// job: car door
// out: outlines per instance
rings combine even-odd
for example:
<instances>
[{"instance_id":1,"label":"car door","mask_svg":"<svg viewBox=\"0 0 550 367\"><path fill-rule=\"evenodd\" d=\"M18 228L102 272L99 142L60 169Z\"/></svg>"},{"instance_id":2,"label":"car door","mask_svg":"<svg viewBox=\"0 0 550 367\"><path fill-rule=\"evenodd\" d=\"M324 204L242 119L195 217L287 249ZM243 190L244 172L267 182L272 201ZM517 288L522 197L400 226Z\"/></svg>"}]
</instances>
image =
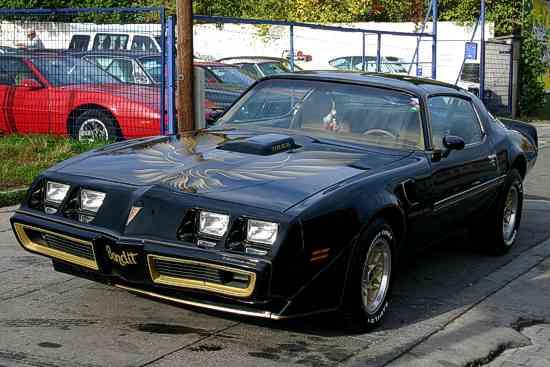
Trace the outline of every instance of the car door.
<instances>
[{"instance_id":1,"label":"car door","mask_svg":"<svg viewBox=\"0 0 550 367\"><path fill-rule=\"evenodd\" d=\"M491 152L491 145L478 114L469 98L458 95L436 95L428 98L428 105L432 143L435 153L431 161L432 175L433 210L441 229L445 231L454 229L460 223L471 219L472 214L488 203L490 191L497 186L497 173L496 158ZM465 147L461 150L448 150L443 143L444 136L459 136L465 141Z\"/></svg>"},{"instance_id":2,"label":"car door","mask_svg":"<svg viewBox=\"0 0 550 367\"><path fill-rule=\"evenodd\" d=\"M2 68L5 70L13 84L9 90L5 103L4 108L6 112L5 116L12 128L13 132L26 133L48 133L50 120L49 89L41 82L39 77L22 58L13 58L6 58L3 62Z\"/></svg>"},{"instance_id":3,"label":"car door","mask_svg":"<svg viewBox=\"0 0 550 367\"><path fill-rule=\"evenodd\" d=\"M11 110L10 106L14 103L10 102L13 98L14 82L12 73L10 73L7 67L9 58L0 57L0 133L9 133L14 132L15 128L14 122L12 121Z\"/></svg>"}]
</instances>

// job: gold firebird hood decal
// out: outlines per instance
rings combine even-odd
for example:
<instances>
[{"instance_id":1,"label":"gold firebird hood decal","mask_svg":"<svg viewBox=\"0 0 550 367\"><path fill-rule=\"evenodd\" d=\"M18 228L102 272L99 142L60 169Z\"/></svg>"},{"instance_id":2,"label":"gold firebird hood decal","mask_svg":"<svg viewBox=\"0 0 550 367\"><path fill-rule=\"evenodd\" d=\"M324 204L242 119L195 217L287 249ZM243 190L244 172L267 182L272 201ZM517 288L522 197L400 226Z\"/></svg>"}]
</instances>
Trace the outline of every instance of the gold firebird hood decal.
<instances>
[{"instance_id":1,"label":"gold firebird hood decal","mask_svg":"<svg viewBox=\"0 0 550 367\"><path fill-rule=\"evenodd\" d=\"M196 133L182 138L180 144L168 141L150 146L136 153L141 168L135 170L134 175L145 184L164 183L176 189L186 192L202 192L213 189L226 187L228 180L256 182L276 180L285 180L316 175L340 167L351 164L361 158L363 154L324 150L312 151L308 150L277 154L269 156L256 156L215 149L218 145L226 141L225 135L215 134Z\"/></svg>"}]
</instances>

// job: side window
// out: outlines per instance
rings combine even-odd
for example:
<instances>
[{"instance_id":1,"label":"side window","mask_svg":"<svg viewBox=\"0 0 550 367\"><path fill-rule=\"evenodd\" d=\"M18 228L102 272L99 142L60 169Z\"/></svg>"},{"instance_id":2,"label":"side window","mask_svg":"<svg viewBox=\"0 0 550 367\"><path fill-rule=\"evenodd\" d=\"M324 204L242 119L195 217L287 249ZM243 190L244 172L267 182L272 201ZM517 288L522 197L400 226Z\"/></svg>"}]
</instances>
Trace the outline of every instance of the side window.
<instances>
[{"instance_id":1,"label":"side window","mask_svg":"<svg viewBox=\"0 0 550 367\"><path fill-rule=\"evenodd\" d=\"M362 56L353 56L351 60L351 69L355 71L361 71L363 63Z\"/></svg>"},{"instance_id":2,"label":"side window","mask_svg":"<svg viewBox=\"0 0 550 367\"><path fill-rule=\"evenodd\" d=\"M93 48L95 50L125 50L127 46L128 42L129 36L124 34L98 34L95 36Z\"/></svg>"},{"instance_id":3,"label":"side window","mask_svg":"<svg viewBox=\"0 0 550 367\"><path fill-rule=\"evenodd\" d=\"M19 86L23 80L29 79L33 79L37 80L35 74L24 64L22 60L15 58L2 58L0 61L0 84L4 85Z\"/></svg>"},{"instance_id":4,"label":"side window","mask_svg":"<svg viewBox=\"0 0 550 367\"><path fill-rule=\"evenodd\" d=\"M256 69L255 65L251 64L248 64L244 63L246 64L241 64L240 67L243 70L251 76L257 79L260 78L261 78L261 76Z\"/></svg>"},{"instance_id":5,"label":"side window","mask_svg":"<svg viewBox=\"0 0 550 367\"><path fill-rule=\"evenodd\" d=\"M350 57L342 57L333 60L329 62L330 65L338 69L345 70L349 70L351 66L350 63Z\"/></svg>"},{"instance_id":6,"label":"side window","mask_svg":"<svg viewBox=\"0 0 550 367\"><path fill-rule=\"evenodd\" d=\"M435 149L443 149L443 136L450 135L458 136L464 139L466 145L476 143L482 141L482 132L477 115L474 110L470 101L459 97L443 96L438 96L429 98L428 105L431 116L431 126L433 142Z\"/></svg>"},{"instance_id":7,"label":"side window","mask_svg":"<svg viewBox=\"0 0 550 367\"><path fill-rule=\"evenodd\" d=\"M71 40L69 47L70 50L77 51L85 51L88 49L88 45L90 41L90 36L88 35L74 35Z\"/></svg>"},{"instance_id":8,"label":"side window","mask_svg":"<svg viewBox=\"0 0 550 367\"><path fill-rule=\"evenodd\" d=\"M132 42L131 49L137 51L154 51L154 52L158 51L156 45L151 37L141 36L134 36Z\"/></svg>"},{"instance_id":9,"label":"side window","mask_svg":"<svg viewBox=\"0 0 550 367\"><path fill-rule=\"evenodd\" d=\"M132 61L123 59L114 59L106 70L109 73L117 78L123 82L128 83L134 83L135 81Z\"/></svg>"}]
</instances>

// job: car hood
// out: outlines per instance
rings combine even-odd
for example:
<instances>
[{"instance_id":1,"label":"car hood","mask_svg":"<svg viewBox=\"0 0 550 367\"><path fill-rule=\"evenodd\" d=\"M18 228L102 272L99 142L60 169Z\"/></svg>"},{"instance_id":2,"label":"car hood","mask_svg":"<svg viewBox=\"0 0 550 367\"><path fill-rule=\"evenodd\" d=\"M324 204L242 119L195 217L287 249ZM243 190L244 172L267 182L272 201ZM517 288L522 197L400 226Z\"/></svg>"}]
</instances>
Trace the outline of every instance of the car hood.
<instances>
[{"instance_id":1,"label":"car hood","mask_svg":"<svg viewBox=\"0 0 550 367\"><path fill-rule=\"evenodd\" d=\"M359 148L351 146L318 142L314 139L298 135L285 135L297 144L297 148L273 154L264 155L225 150L223 144L245 141L252 137L263 137L266 133L238 130L204 130L181 136L152 138L113 144L104 148L66 161L51 169L57 173L75 175L138 186L159 186L175 192L186 193L280 211L287 209L314 194L337 183L357 175L389 164L410 154L410 152L375 148Z\"/></svg>"}]
</instances>

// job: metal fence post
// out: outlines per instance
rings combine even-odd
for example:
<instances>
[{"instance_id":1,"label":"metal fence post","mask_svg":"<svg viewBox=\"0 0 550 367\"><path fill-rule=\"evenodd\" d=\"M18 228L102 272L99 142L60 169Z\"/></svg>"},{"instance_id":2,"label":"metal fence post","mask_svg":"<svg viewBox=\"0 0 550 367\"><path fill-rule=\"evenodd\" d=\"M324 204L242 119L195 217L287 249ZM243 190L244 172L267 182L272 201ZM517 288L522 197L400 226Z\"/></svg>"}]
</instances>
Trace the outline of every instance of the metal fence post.
<instances>
[{"instance_id":1,"label":"metal fence post","mask_svg":"<svg viewBox=\"0 0 550 367\"><path fill-rule=\"evenodd\" d=\"M416 49L410 64L409 65L408 74L410 74L412 70L413 63L415 63L417 76L418 76L419 58L419 50L421 39L421 37L417 37L417 42ZM427 24L432 7L435 0L431 0L428 7L425 17L420 28L420 32L423 33Z\"/></svg>"},{"instance_id":2,"label":"metal fence post","mask_svg":"<svg viewBox=\"0 0 550 367\"><path fill-rule=\"evenodd\" d=\"M432 45L432 79L436 80L437 76L437 34L438 12L438 0L432 0L432 13L433 27L432 34L433 32Z\"/></svg>"},{"instance_id":3,"label":"metal fence post","mask_svg":"<svg viewBox=\"0 0 550 367\"><path fill-rule=\"evenodd\" d=\"M160 135L166 135L166 83L165 73L166 67L166 20L165 9L161 8L159 12L161 27L161 51L162 55L161 60L162 71L160 77L160 82L161 86L160 91Z\"/></svg>"},{"instance_id":4,"label":"metal fence post","mask_svg":"<svg viewBox=\"0 0 550 367\"><path fill-rule=\"evenodd\" d=\"M362 70L364 73L367 69L366 68L366 34L364 31L362 34Z\"/></svg>"},{"instance_id":5,"label":"metal fence post","mask_svg":"<svg viewBox=\"0 0 550 367\"><path fill-rule=\"evenodd\" d=\"M175 89L176 81L176 68L175 39L175 20L174 16L169 16L167 22L167 40L166 47L167 79L166 91L167 95L167 102L168 128L167 133L172 136L177 131L176 120L175 97L176 87Z\"/></svg>"},{"instance_id":6,"label":"metal fence post","mask_svg":"<svg viewBox=\"0 0 550 367\"><path fill-rule=\"evenodd\" d=\"M510 84L511 90L509 93L511 102L511 114L512 118L517 118L519 113L518 108L518 86L520 54L520 41L517 37L513 37L511 41L512 42L511 53L511 80Z\"/></svg>"},{"instance_id":7,"label":"metal fence post","mask_svg":"<svg viewBox=\"0 0 550 367\"><path fill-rule=\"evenodd\" d=\"M376 70L377 72L381 72L381 33L377 33L377 49L376 66Z\"/></svg>"},{"instance_id":8,"label":"metal fence post","mask_svg":"<svg viewBox=\"0 0 550 367\"><path fill-rule=\"evenodd\" d=\"M294 25L291 24L290 27L290 57L289 59L291 72L293 72L295 71L294 62Z\"/></svg>"},{"instance_id":9,"label":"metal fence post","mask_svg":"<svg viewBox=\"0 0 550 367\"><path fill-rule=\"evenodd\" d=\"M193 97L194 101L194 109L195 129L201 129L206 128L205 109L205 96L206 78L205 69L198 67L194 67L193 77L194 89Z\"/></svg>"},{"instance_id":10,"label":"metal fence post","mask_svg":"<svg viewBox=\"0 0 550 367\"><path fill-rule=\"evenodd\" d=\"M485 37L485 1L481 0L480 18L481 32L481 39L480 43L481 47L480 53L480 57L479 82L480 82L479 95L480 99L484 102L485 92Z\"/></svg>"}]
</instances>

